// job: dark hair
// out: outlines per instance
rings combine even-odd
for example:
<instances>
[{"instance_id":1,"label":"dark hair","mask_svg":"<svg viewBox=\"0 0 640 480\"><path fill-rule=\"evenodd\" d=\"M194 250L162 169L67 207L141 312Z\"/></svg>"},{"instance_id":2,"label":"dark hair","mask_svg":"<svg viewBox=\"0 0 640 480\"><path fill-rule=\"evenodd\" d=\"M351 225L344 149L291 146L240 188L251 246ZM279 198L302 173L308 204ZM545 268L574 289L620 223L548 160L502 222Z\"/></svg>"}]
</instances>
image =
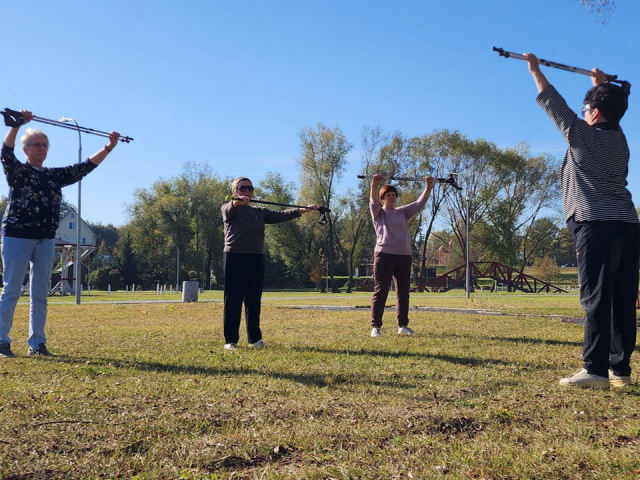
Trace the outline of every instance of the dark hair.
<instances>
[{"instance_id":1,"label":"dark hair","mask_svg":"<svg viewBox=\"0 0 640 480\"><path fill-rule=\"evenodd\" d=\"M387 193L392 192L396 194L396 197L399 197L399 194L397 190L393 185L388 184L383 186L380 190L379 195L380 200L381 202L386 194Z\"/></svg>"},{"instance_id":2,"label":"dark hair","mask_svg":"<svg viewBox=\"0 0 640 480\"><path fill-rule=\"evenodd\" d=\"M593 87L586 93L584 101L585 105L589 104L591 108L598 108L604 118L609 121L618 124L624 115L628 107L628 98L629 92L619 86L609 83L605 83Z\"/></svg>"}]
</instances>

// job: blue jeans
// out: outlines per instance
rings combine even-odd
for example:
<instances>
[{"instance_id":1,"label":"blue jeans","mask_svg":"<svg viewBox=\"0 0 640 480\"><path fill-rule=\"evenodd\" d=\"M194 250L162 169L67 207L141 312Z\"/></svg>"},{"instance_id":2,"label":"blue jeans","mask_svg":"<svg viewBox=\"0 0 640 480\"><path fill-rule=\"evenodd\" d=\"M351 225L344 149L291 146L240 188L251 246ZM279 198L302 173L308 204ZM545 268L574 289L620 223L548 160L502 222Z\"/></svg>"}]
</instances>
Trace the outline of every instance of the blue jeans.
<instances>
[{"instance_id":1,"label":"blue jeans","mask_svg":"<svg viewBox=\"0 0 640 480\"><path fill-rule=\"evenodd\" d=\"M0 344L11 343L9 333L12 327L16 304L20 296L24 278L29 267L30 273L30 316L28 345L35 348L42 343L46 343L45 330L48 297L55 250L55 239L44 239L40 240L9 237L2 237L2 258L4 267L3 280L4 287L0 299Z\"/></svg>"}]
</instances>

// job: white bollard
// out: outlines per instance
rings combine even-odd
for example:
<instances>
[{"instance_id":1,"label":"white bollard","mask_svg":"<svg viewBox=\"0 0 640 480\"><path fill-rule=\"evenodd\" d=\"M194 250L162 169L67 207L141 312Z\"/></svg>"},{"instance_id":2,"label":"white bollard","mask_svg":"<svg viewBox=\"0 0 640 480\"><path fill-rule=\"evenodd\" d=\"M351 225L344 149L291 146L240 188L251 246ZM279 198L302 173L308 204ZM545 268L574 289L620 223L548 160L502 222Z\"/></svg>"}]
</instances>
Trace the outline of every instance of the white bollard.
<instances>
[{"instance_id":1,"label":"white bollard","mask_svg":"<svg viewBox=\"0 0 640 480\"><path fill-rule=\"evenodd\" d=\"M108 294L110 297L111 293L111 286L112 285L108 284Z\"/></svg>"},{"instance_id":2,"label":"white bollard","mask_svg":"<svg viewBox=\"0 0 640 480\"><path fill-rule=\"evenodd\" d=\"M132 284L132 291L131 289L132 296L135 292L135 284Z\"/></svg>"},{"instance_id":3,"label":"white bollard","mask_svg":"<svg viewBox=\"0 0 640 480\"><path fill-rule=\"evenodd\" d=\"M129 287L130 286L126 285L126 293L130 292L129 291Z\"/></svg>"}]
</instances>

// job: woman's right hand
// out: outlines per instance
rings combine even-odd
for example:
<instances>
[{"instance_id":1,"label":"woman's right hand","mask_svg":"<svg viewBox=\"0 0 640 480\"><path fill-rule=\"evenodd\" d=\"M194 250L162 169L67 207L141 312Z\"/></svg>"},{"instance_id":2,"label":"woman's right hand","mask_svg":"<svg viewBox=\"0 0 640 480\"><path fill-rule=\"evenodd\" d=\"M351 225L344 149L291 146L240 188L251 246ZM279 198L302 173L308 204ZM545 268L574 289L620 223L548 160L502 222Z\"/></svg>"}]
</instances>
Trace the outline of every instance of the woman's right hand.
<instances>
[{"instance_id":1,"label":"woman's right hand","mask_svg":"<svg viewBox=\"0 0 640 480\"><path fill-rule=\"evenodd\" d=\"M251 204L250 203L251 198L246 196L238 196L236 200L234 200L234 206L247 205Z\"/></svg>"},{"instance_id":2,"label":"woman's right hand","mask_svg":"<svg viewBox=\"0 0 640 480\"><path fill-rule=\"evenodd\" d=\"M384 179L384 175L380 174L377 173L373 175L372 182L372 186L377 186L381 184Z\"/></svg>"}]
</instances>

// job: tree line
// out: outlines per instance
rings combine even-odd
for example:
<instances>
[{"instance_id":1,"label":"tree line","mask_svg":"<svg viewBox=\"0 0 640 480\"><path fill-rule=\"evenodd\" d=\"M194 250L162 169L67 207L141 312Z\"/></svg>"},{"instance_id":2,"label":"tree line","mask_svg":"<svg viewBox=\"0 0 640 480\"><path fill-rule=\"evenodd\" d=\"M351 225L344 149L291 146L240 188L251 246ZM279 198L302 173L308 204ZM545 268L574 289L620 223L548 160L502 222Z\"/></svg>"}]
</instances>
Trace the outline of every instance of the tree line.
<instances>
[{"instance_id":1,"label":"tree line","mask_svg":"<svg viewBox=\"0 0 640 480\"><path fill-rule=\"evenodd\" d=\"M414 280L424 278L426 269L444 258L451 268L463 264L469 223L471 261L496 261L520 269L546 258L552 258L556 264L575 263L575 247L559 215L560 163L550 155L532 155L527 144L521 143L511 148L500 148L485 139L472 140L458 131L439 130L416 137L407 137L400 132L388 133L379 128L364 127L360 139L360 169L362 173L424 177L429 174L445 178L449 172L457 172L462 193L445 184L437 185L425 209L409 223L414 259ZM320 124L300 130L299 183L287 183L278 172L269 172L256 185L258 199L281 203L324 205L331 209L327 225L318 225L318 214L306 215L294 222L268 226L265 234L266 288L300 288L321 286L323 277L329 277L329 289L334 292L346 281L347 288L352 289L357 267L360 275L371 273L375 236L368 208L370 180L362 180L340 193L339 189L353 145L339 128ZM188 161L178 176L157 181L148 188L137 189L128 210L128 223L117 228L112 225L90 224L98 238L98 254L92 259L90 281L94 288L119 288L133 284L147 288L190 280L198 281L203 288L217 288L223 285L223 227L220 208L230 194L231 177L219 177L206 162ZM423 182L399 182L402 204L415 201L424 187Z\"/></svg>"}]
</instances>

